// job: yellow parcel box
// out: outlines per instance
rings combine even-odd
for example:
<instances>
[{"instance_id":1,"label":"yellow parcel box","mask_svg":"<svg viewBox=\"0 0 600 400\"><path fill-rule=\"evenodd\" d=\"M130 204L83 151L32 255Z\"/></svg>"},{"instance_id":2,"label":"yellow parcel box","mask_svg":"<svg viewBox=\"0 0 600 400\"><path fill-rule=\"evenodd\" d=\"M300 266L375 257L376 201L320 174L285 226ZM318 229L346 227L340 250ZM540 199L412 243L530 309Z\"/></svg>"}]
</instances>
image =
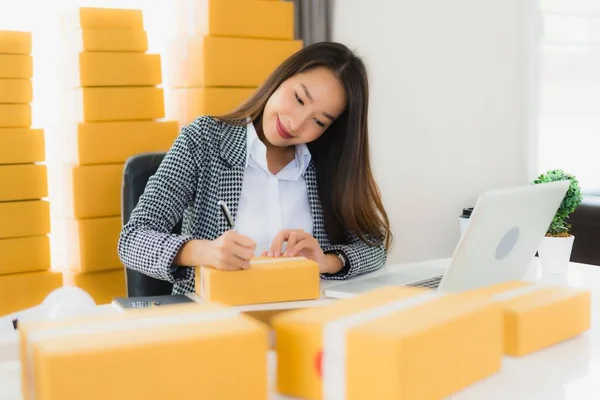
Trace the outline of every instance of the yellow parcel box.
<instances>
[{"instance_id":1,"label":"yellow parcel box","mask_svg":"<svg viewBox=\"0 0 600 400\"><path fill-rule=\"evenodd\" d=\"M135 398L153 400L171 399L192 400L200 399L223 400L235 399L263 400L268 398L267 356L268 352L268 329L261 323L230 309L213 305L188 304L134 311L128 313L74 318L53 322L22 323L20 330L23 385L24 400L81 400L127 400ZM157 367L167 365L177 366L173 368Z\"/></svg>"},{"instance_id":2,"label":"yellow parcel box","mask_svg":"<svg viewBox=\"0 0 600 400\"><path fill-rule=\"evenodd\" d=\"M50 231L50 213L49 202L42 200L34 200L35 201L0 202L0 221L3 221L0 225L0 238L23 237L28 236L47 235Z\"/></svg>"},{"instance_id":3,"label":"yellow parcel box","mask_svg":"<svg viewBox=\"0 0 600 400\"><path fill-rule=\"evenodd\" d=\"M117 28L87 28L83 29L78 29L62 35L68 49L77 52L83 51L90 52L135 52L142 53L148 51L148 45L147 32L139 29Z\"/></svg>"},{"instance_id":4,"label":"yellow parcel box","mask_svg":"<svg viewBox=\"0 0 600 400\"><path fill-rule=\"evenodd\" d=\"M61 25L63 32L68 32L78 28L99 28L103 29L108 28L120 28L144 30L143 15L142 10L138 9L101 8L87 7L77 7L61 15Z\"/></svg>"},{"instance_id":5,"label":"yellow parcel box","mask_svg":"<svg viewBox=\"0 0 600 400\"><path fill-rule=\"evenodd\" d=\"M50 268L50 243L49 238L46 234L45 236L37 236L0 239L0 275L20 273L47 270Z\"/></svg>"},{"instance_id":6,"label":"yellow parcel box","mask_svg":"<svg viewBox=\"0 0 600 400\"><path fill-rule=\"evenodd\" d=\"M501 310L498 304L484 299L473 301L472 297L439 292L421 288L399 287L385 287L345 300L313 309L289 311L275 316L272 322L276 336L277 366L277 388L280 393L305 399L345 398L349 400L424 399L442 399L499 371L502 358L502 327Z\"/></svg>"},{"instance_id":7,"label":"yellow parcel box","mask_svg":"<svg viewBox=\"0 0 600 400\"><path fill-rule=\"evenodd\" d=\"M56 250L57 267L66 270L81 272L92 272L122 267L117 250L118 241L122 225L121 217L113 217L81 219L55 218L52 222L52 236L65 245Z\"/></svg>"},{"instance_id":8,"label":"yellow parcel box","mask_svg":"<svg viewBox=\"0 0 600 400\"><path fill-rule=\"evenodd\" d=\"M123 176L123 164L101 164L97 165L63 165L57 166L56 175L56 196L53 205L56 211L54 215L58 217L75 218L87 218L117 216L121 215L121 187Z\"/></svg>"},{"instance_id":9,"label":"yellow parcel box","mask_svg":"<svg viewBox=\"0 0 600 400\"><path fill-rule=\"evenodd\" d=\"M49 294L56 289L61 288L63 279L60 273L49 271L37 271L39 272L20 273L5 275L0 275L0 317L9 314L39 305L45 298Z\"/></svg>"},{"instance_id":10,"label":"yellow parcel box","mask_svg":"<svg viewBox=\"0 0 600 400\"><path fill-rule=\"evenodd\" d=\"M298 257L296 258L259 258L251 261L251 266L248 270L226 271L220 270L210 267L197 267L195 273L195 285L196 291L201 298L208 301L213 301L229 305L242 305L315 299L320 297L320 276L318 266L314 261Z\"/></svg>"},{"instance_id":11,"label":"yellow parcel box","mask_svg":"<svg viewBox=\"0 0 600 400\"><path fill-rule=\"evenodd\" d=\"M31 79L33 76L33 60L32 56L28 55L0 54L0 78L17 79Z\"/></svg>"},{"instance_id":12,"label":"yellow parcel box","mask_svg":"<svg viewBox=\"0 0 600 400\"><path fill-rule=\"evenodd\" d=\"M32 48L32 36L31 32L21 31L0 30L0 54L14 54L27 55L31 54Z\"/></svg>"},{"instance_id":13,"label":"yellow parcel box","mask_svg":"<svg viewBox=\"0 0 600 400\"><path fill-rule=\"evenodd\" d=\"M69 123L59 127L59 137L63 144L62 149L58 157L61 162L72 164L83 164L123 163L130 157L136 154L161 151L166 152L173 144L179 133L177 121L118 121L120 122L74 123Z\"/></svg>"},{"instance_id":14,"label":"yellow parcel box","mask_svg":"<svg viewBox=\"0 0 600 400\"><path fill-rule=\"evenodd\" d=\"M552 286L540 285L522 281L512 281L469 291L469 295L487 297L502 304L504 316L504 353L511 356L523 356L575 337L590 329L591 323L591 295L589 290L563 286Z\"/></svg>"},{"instance_id":15,"label":"yellow parcel box","mask_svg":"<svg viewBox=\"0 0 600 400\"><path fill-rule=\"evenodd\" d=\"M212 36L256 38L290 40L294 39L294 3L282 1L218 0L191 1L182 0L176 0L174 6L177 23L177 36Z\"/></svg>"},{"instance_id":16,"label":"yellow parcel box","mask_svg":"<svg viewBox=\"0 0 600 400\"><path fill-rule=\"evenodd\" d=\"M126 290L125 271L123 267L119 267L121 268L90 273L82 273L70 271L63 271L64 282L65 286L76 286L87 292L94 300L98 305L111 303L115 297L126 297Z\"/></svg>"},{"instance_id":17,"label":"yellow parcel box","mask_svg":"<svg viewBox=\"0 0 600 400\"><path fill-rule=\"evenodd\" d=\"M256 88L175 88L167 92L166 111L167 118L178 121L180 125L186 125L192 122L198 117L208 115L216 116L225 114L233 110L249 99L254 92Z\"/></svg>"},{"instance_id":18,"label":"yellow parcel box","mask_svg":"<svg viewBox=\"0 0 600 400\"><path fill-rule=\"evenodd\" d=\"M91 122L137 120L151 120L164 118L164 104L163 89L151 86L137 87L89 87L64 91L62 106L65 119L71 122Z\"/></svg>"},{"instance_id":19,"label":"yellow parcel box","mask_svg":"<svg viewBox=\"0 0 600 400\"><path fill-rule=\"evenodd\" d=\"M132 53L126 52L82 52L63 59L61 73L65 84L72 87L137 86L151 86L160 85L162 81L161 68L161 58L159 54Z\"/></svg>"},{"instance_id":20,"label":"yellow parcel box","mask_svg":"<svg viewBox=\"0 0 600 400\"><path fill-rule=\"evenodd\" d=\"M0 201L12 201L40 199L48 196L48 183L46 166L35 164L19 164L17 165L0 165Z\"/></svg>"},{"instance_id":21,"label":"yellow parcel box","mask_svg":"<svg viewBox=\"0 0 600 400\"><path fill-rule=\"evenodd\" d=\"M15 164L41 162L45 160L45 149L44 130L40 129L18 128L0 128L0 164Z\"/></svg>"},{"instance_id":22,"label":"yellow parcel box","mask_svg":"<svg viewBox=\"0 0 600 400\"><path fill-rule=\"evenodd\" d=\"M28 79L0 79L0 103L25 104L32 102L33 90L32 85L32 81Z\"/></svg>"},{"instance_id":23,"label":"yellow parcel box","mask_svg":"<svg viewBox=\"0 0 600 400\"><path fill-rule=\"evenodd\" d=\"M32 113L30 104L0 104L0 128L26 128L31 126L32 122Z\"/></svg>"},{"instance_id":24,"label":"yellow parcel box","mask_svg":"<svg viewBox=\"0 0 600 400\"><path fill-rule=\"evenodd\" d=\"M294 40L277 40L219 37L207 36L203 37L183 37L175 39L168 47L168 59L171 66L169 75L171 86L176 87L247 87L254 88L260 86L267 77L287 58L302 48L302 42Z\"/></svg>"}]
</instances>

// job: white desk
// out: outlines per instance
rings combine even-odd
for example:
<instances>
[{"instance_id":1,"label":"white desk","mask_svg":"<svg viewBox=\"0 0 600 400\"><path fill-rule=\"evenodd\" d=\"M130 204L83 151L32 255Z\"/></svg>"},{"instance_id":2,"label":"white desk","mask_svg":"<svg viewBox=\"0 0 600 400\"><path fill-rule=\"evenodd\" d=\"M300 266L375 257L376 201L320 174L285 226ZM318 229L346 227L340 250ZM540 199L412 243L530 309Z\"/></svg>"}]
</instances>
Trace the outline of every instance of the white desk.
<instances>
[{"instance_id":1,"label":"white desk","mask_svg":"<svg viewBox=\"0 0 600 400\"><path fill-rule=\"evenodd\" d=\"M545 283L558 283L592 290L592 329L587 333L577 338L523 358L515 358L505 357L502 370L497 374L466 389L452 396L451 400L579 400L596 399L600 397L600 304L600 267L572 263L566 275L546 275L542 274L536 259L525 279ZM20 400L20 362L7 362L0 365L0 400ZM376 274L382 274L405 266L422 264L418 263L399 266L389 266ZM273 385L276 357L271 353L271 382ZM448 260L437 260L426 265L447 266ZM290 398L273 393L270 400L289 400ZM324 282L324 288L337 282Z\"/></svg>"}]
</instances>

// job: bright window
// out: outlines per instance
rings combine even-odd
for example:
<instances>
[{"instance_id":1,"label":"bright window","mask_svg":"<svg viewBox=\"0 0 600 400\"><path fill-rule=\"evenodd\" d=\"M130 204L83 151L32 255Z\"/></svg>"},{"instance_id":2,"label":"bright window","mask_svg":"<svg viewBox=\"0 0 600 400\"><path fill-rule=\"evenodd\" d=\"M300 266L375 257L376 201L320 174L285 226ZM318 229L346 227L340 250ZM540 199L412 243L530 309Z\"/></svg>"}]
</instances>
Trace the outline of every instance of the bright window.
<instances>
[{"instance_id":1,"label":"bright window","mask_svg":"<svg viewBox=\"0 0 600 400\"><path fill-rule=\"evenodd\" d=\"M539 139L538 167L540 172L553 168L561 168L576 175L585 191L600 191L600 0L540 0L541 11L543 20L540 48L539 115Z\"/></svg>"}]
</instances>

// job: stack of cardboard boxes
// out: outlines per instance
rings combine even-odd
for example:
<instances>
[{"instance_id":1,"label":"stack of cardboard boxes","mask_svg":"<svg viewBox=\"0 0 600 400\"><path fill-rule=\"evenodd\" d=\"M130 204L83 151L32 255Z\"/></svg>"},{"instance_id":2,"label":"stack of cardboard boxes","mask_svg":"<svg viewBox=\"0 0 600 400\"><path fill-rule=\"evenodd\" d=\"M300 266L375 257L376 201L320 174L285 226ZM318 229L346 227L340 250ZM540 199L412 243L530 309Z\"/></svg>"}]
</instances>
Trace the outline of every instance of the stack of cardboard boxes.
<instances>
[{"instance_id":1,"label":"stack of cardboard boxes","mask_svg":"<svg viewBox=\"0 0 600 400\"><path fill-rule=\"evenodd\" d=\"M141 10L80 8L64 17L62 24L67 52L60 70L65 87L62 91L65 120L59 130L62 143L59 156L60 165L55 173L56 185L52 210L52 232L56 237L55 262L64 272L65 284L78 286L89 293L98 304L108 303L115 297L125 295L125 274L117 252L117 244L121 226L121 188L125 160L136 154L154 151L168 151L178 133L177 122L164 121L164 106L163 89L156 86L162 84L161 59L159 54L148 54L148 43Z\"/></svg>"},{"instance_id":2,"label":"stack of cardboard boxes","mask_svg":"<svg viewBox=\"0 0 600 400\"><path fill-rule=\"evenodd\" d=\"M48 293L62 285L62 275L50 272L50 247L48 234L50 230L50 218L49 203L45 199L48 195L47 171L45 166L44 133L43 129L33 129L31 104L33 99L32 80L33 75L32 36L30 32L0 31L0 316L39 304Z\"/></svg>"},{"instance_id":3,"label":"stack of cardboard boxes","mask_svg":"<svg viewBox=\"0 0 600 400\"><path fill-rule=\"evenodd\" d=\"M178 24L177 36L168 47L168 66L167 117L178 121L181 125L188 124L200 115L218 115L231 111L244 102L283 61L302 47L302 42L294 39L294 6L293 2L256 0L176 0L175 5Z\"/></svg>"},{"instance_id":4,"label":"stack of cardboard boxes","mask_svg":"<svg viewBox=\"0 0 600 400\"><path fill-rule=\"evenodd\" d=\"M513 281L457 293L447 293L426 288L399 286L383 287L316 307L284 311L274 318L273 331L266 325L244 314L241 309L212 303L172 305L112 314L78 316L66 320L26 322L20 325L22 375L25 398L78 399L104 399L106 383L111 382L110 400L181 398L262 400L280 395L312 400L331 399L437 399L448 398L502 371L507 357L524 357L575 338L591 328L591 292L581 288ZM537 362L524 363L529 369L537 365L541 377L547 377L547 368ZM508 371L499 380L504 381L519 370L512 359ZM269 336L274 333L276 359L269 355ZM148 365L176 365L183 368L147 368ZM65 386L66 376L72 380Z\"/></svg>"}]
</instances>

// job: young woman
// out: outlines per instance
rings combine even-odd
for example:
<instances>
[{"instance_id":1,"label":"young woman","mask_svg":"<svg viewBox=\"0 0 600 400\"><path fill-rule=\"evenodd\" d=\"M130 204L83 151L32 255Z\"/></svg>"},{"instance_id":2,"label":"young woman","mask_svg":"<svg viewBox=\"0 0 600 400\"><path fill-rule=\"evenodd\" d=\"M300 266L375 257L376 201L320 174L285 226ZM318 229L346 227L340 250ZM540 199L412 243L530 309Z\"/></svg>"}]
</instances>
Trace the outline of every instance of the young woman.
<instances>
[{"instance_id":1,"label":"young woman","mask_svg":"<svg viewBox=\"0 0 600 400\"><path fill-rule=\"evenodd\" d=\"M361 60L342 44L326 42L307 46L284 61L246 103L230 114L216 117L204 116L185 126L147 186L120 237L118 249L121 260L127 267L151 276L174 283L174 294L194 292L194 269L189 266L206 265L225 270L249 269L251 258L257 256L304 256L317 262L323 279L343 279L376 270L384 265L391 240L389 221L371 172L367 129L368 105L368 86L366 70ZM235 222L235 229L231 229L218 203L223 201L229 208ZM182 219L182 235L171 234L172 229Z\"/></svg>"}]
</instances>

